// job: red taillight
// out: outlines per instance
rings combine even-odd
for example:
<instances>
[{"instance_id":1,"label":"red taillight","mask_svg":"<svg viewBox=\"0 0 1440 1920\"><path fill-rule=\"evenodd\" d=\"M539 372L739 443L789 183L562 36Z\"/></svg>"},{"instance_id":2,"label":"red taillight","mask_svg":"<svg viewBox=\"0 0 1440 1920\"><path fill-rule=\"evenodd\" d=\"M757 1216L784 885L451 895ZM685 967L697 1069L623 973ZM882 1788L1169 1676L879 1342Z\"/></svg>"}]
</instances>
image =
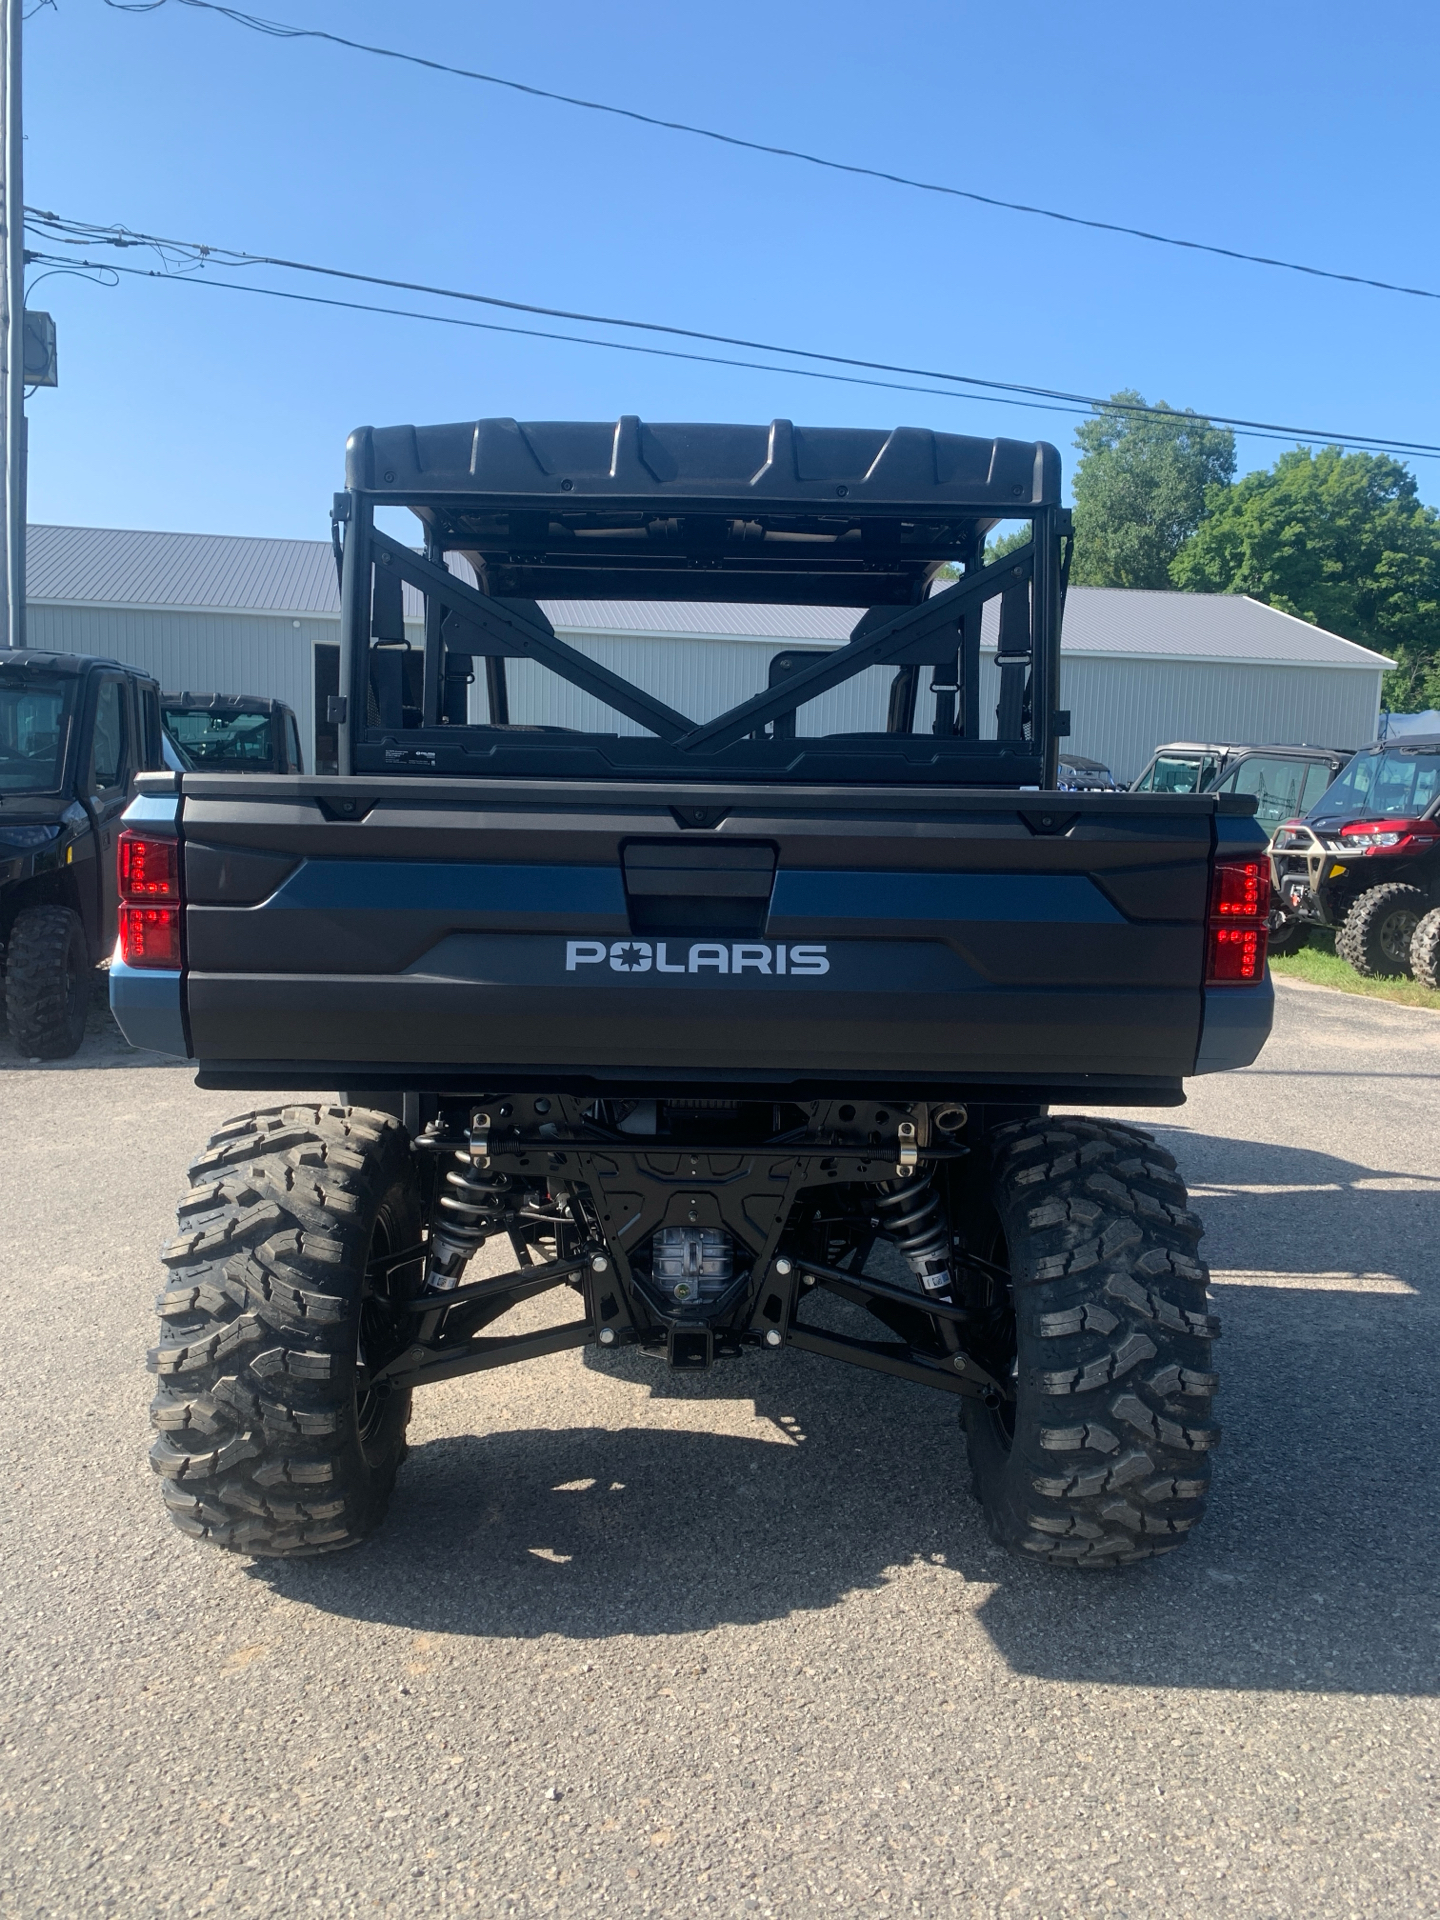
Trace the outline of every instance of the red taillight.
<instances>
[{"instance_id":1,"label":"red taillight","mask_svg":"<svg viewBox=\"0 0 1440 1920\"><path fill-rule=\"evenodd\" d=\"M172 839L150 838L126 829L119 835L118 852L119 867L118 878L120 898L126 901L179 901L178 844Z\"/></svg>"},{"instance_id":2,"label":"red taillight","mask_svg":"<svg viewBox=\"0 0 1440 1920\"><path fill-rule=\"evenodd\" d=\"M120 957L127 966L176 969L181 967L179 853L177 841L124 830L118 840L119 936Z\"/></svg>"},{"instance_id":3,"label":"red taillight","mask_svg":"<svg viewBox=\"0 0 1440 1920\"><path fill-rule=\"evenodd\" d=\"M1221 856L1216 865L1211 895L1210 918L1212 926L1224 926L1238 920L1264 920L1269 911L1270 880L1268 859L1263 856L1239 859Z\"/></svg>"},{"instance_id":4,"label":"red taillight","mask_svg":"<svg viewBox=\"0 0 1440 1920\"><path fill-rule=\"evenodd\" d=\"M1208 920L1206 984L1255 984L1264 979L1271 889L1268 857L1262 856L1221 856L1217 860L1212 881Z\"/></svg>"},{"instance_id":5,"label":"red taillight","mask_svg":"<svg viewBox=\"0 0 1440 1920\"><path fill-rule=\"evenodd\" d=\"M154 907L123 905L120 909L120 956L128 966L173 969L181 968L179 907Z\"/></svg>"},{"instance_id":6,"label":"red taillight","mask_svg":"<svg viewBox=\"0 0 1440 1920\"><path fill-rule=\"evenodd\" d=\"M1266 928L1227 926L1211 930L1207 982L1213 984L1239 984L1256 982L1263 977L1267 939Z\"/></svg>"}]
</instances>

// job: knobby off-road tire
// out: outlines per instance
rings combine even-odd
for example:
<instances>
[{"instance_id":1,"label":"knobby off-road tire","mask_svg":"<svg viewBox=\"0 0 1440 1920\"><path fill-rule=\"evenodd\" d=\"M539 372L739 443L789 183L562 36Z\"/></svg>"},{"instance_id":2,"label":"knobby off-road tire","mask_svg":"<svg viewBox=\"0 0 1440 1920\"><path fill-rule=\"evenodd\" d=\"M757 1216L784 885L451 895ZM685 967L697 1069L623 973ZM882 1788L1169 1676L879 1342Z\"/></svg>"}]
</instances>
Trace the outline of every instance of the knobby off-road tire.
<instances>
[{"instance_id":1,"label":"knobby off-road tire","mask_svg":"<svg viewBox=\"0 0 1440 1920\"><path fill-rule=\"evenodd\" d=\"M83 923L73 910L55 904L25 908L14 920L6 950L5 1002L7 1023L13 1044L24 1055L50 1060L71 1057L82 1043L94 981Z\"/></svg>"},{"instance_id":2,"label":"knobby off-road tire","mask_svg":"<svg viewBox=\"0 0 1440 1920\"><path fill-rule=\"evenodd\" d=\"M1355 900L1335 937L1336 954L1364 977L1404 976L1410 972L1410 947L1413 933L1429 902L1423 889L1402 883L1392 883L1372 888Z\"/></svg>"},{"instance_id":3,"label":"knobby off-road tire","mask_svg":"<svg viewBox=\"0 0 1440 1920\"><path fill-rule=\"evenodd\" d=\"M1440 908L1434 908L1421 918L1412 937L1410 952L1412 974L1416 981L1432 990L1440 990Z\"/></svg>"},{"instance_id":4,"label":"knobby off-road tire","mask_svg":"<svg viewBox=\"0 0 1440 1920\"><path fill-rule=\"evenodd\" d=\"M989 1341L977 1355L993 1373L1012 1372L1017 1396L1012 1410L965 1402L965 1425L976 1490L995 1541L1028 1557L1084 1567L1110 1568L1173 1551L1204 1513L1210 1453L1220 1437L1210 1407L1217 1385L1209 1348L1220 1329L1206 1299L1207 1270L1196 1254L1203 1227L1191 1211L1173 1158L1142 1131L1109 1121L1063 1118L1004 1127L994 1139L993 1198L1011 1278L1009 1306L998 1297Z\"/></svg>"},{"instance_id":5,"label":"knobby off-road tire","mask_svg":"<svg viewBox=\"0 0 1440 1920\"><path fill-rule=\"evenodd\" d=\"M244 1115L218 1131L190 1169L190 1189L178 1206L178 1233L162 1255L170 1280L158 1303L162 1340L149 1359L160 1380L151 1418L159 1433L150 1456L172 1516L183 1531L230 1549L267 1556L309 1555L354 1545L381 1523L404 1452L411 1394L403 1389L366 1388L356 1369L362 1354L373 1369L408 1343L411 1327L401 1305L419 1283L419 1263L372 1279L372 1259L415 1246L420 1236L419 1192L407 1136L392 1117L363 1109L305 1104Z\"/></svg>"}]
</instances>

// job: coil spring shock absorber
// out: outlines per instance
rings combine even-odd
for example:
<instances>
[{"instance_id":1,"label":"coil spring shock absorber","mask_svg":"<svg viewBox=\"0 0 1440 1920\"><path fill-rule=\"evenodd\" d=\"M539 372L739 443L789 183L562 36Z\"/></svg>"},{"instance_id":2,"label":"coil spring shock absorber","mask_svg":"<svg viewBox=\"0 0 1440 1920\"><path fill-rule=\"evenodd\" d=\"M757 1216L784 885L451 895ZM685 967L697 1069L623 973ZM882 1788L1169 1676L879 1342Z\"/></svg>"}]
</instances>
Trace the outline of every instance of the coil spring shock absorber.
<instances>
[{"instance_id":1,"label":"coil spring shock absorber","mask_svg":"<svg viewBox=\"0 0 1440 1920\"><path fill-rule=\"evenodd\" d=\"M452 1291L459 1283L467 1263L489 1237L508 1225L512 1210L508 1195L513 1183L511 1175L491 1169L488 1147L489 1115L473 1114L466 1148L453 1156L458 1165L446 1171L439 1203L440 1216L432 1233L427 1273L428 1291Z\"/></svg>"},{"instance_id":2,"label":"coil spring shock absorber","mask_svg":"<svg viewBox=\"0 0 1440 1920\"><path fill-rule=\"evenodd\" d=\"M933 1184L933 1170L928 1169L907 1180L885 1182L875 1194L875 1203L885 1233L902 1253L924 1289L931 1293L948 1293L951 1287L950 1232L945 1207Z\"/></svg>"}]
</instances>

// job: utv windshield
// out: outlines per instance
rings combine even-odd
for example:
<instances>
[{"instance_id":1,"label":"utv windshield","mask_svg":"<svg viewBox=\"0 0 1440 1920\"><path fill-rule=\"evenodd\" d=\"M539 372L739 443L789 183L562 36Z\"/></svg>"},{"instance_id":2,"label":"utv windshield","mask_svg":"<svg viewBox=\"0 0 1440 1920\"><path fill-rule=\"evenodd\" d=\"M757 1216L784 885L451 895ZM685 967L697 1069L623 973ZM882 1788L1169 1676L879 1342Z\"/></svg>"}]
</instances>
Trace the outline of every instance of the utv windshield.
<instances>
[{"instance_id":1,"label":"utv windshield","mask_svg":"<svg viewBox=\"0 0 1440 1920\"><path fill-rule=\"evenodd\" d=\"M74 676L6 675L0 678L0 793L40 793L57 791L62 786L65 755L76 684Z\"/></svg>"},{"instance_id":2,"label":"utv windshield","mask_svg":"<svg viewBox=\"0 0 1440 1920\"><path fill-rule=\"evenodd\" d=\"M271 717L268 713L198 710L169 707L163 709L164 725L188 765L198 771L270 772L278 770Z\"/></svg>"},{"instance_id":3,"label":"utv windshield","mask_svg":"<svg viewBox=\"0 0 1440 1920\"><path fill-rule=\"evenodd\" d=\"M1162 753L1137 785L1136 790L1175 794L1200 792L1213 780L1219 763L1214 757L1193 755L1167 755Z\"/></svg>"},{"instance_id":4,"label":"utv windshield","mask_svg":"<svg viewBox=\"0 0 1440 1920\"><path fill-rule=\"evenodd\" d=\"M1412 748L1394 747L1358 753L1313 809L1309 818L1325 820L1396 817L1412 818L1424 814L1440 794L1440 747Z\"/></svg>"}]
</instances>

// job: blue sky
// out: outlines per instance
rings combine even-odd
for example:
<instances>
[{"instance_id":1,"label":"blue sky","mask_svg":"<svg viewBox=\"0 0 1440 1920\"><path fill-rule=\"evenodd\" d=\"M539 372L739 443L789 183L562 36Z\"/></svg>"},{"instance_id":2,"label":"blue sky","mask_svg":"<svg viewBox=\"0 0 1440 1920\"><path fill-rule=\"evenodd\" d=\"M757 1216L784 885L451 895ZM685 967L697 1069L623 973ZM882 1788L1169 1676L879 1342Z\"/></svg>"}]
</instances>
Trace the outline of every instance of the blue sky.
<instances>
[{"instance_id":1,"label":"blue sky","mask_svg":"<svg viewBox=\"0 0 1440 1920\"><path fill-rule=\"evenodd\" d=\"M132 15L91 0L56 0L26 30L26 201L68 216L518 298L1104 395L1125 385L1183 407L1440 443L1436 356L1440 303L1340 286L838 176L309 43L278 42L176 4ZM1412 3L1358 15L1332 0L1178 8L1124 0L1098 7L735 0L705 8L622 0L499 6L480 0L249 0L256 10L559 89L989 193L1437 289L1434 146L1440 90L1440 12ZM352 426L478 417L715 419L918 425L1055 440L1071 463L1072 418L980 400L936 399L312 308L228 292L129 280L111 291L72 277L48 279L32 296L58 320L61 387L30 402L32 520L321 538ZM1270 463L1279 447L1242 439L1240 470ZM1440 501L1440 460L1418 460L1423 497ZM271 273L256 283L317 288Z\"/></svg>"}]
</instances>

